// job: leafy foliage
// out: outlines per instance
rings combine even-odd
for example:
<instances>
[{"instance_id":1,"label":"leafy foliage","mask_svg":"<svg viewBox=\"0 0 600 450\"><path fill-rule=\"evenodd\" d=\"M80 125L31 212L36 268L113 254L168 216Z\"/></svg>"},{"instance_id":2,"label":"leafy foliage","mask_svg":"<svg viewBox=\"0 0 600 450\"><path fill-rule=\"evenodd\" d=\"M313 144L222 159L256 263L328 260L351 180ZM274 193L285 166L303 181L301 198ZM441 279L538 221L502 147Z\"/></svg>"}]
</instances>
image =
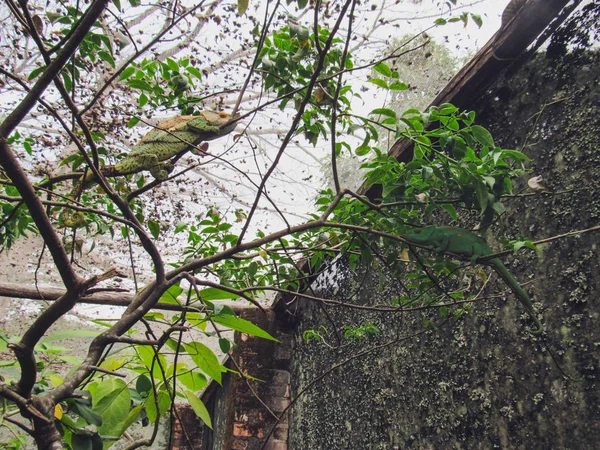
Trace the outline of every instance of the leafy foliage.
<instances>
[{"instance_id":1,"label":"leafy foliage","mask_svg":"<svg viewBox=\"0 0 600 450\"><path fill-rule=\"evenodd\" d=\"M263 75L265 89L273 91L281 100L278 106L283 110L291 100L297 110L306 92L306 87L314 73L319 70L319 82L309 106L304 112L298 132L302 132L308 141L316 145L320 137L327 138L333 103L344 112L350 107L353 93L350 85L338 86L335 77L340 71L351 70L353 66L351 55L345 52L341 46L344 41L331 35L329 30L319 26L317 34L313 33L307 27L290 20L288 25L273 33L272 37L267 38L259 55L258 69ZM320 53L330 39L332 46L322 59ZM288 74L285 78L281 78L281 73ZM339 88L339 93L334 100L334 95Z\"/></svg>"}]
</instances>

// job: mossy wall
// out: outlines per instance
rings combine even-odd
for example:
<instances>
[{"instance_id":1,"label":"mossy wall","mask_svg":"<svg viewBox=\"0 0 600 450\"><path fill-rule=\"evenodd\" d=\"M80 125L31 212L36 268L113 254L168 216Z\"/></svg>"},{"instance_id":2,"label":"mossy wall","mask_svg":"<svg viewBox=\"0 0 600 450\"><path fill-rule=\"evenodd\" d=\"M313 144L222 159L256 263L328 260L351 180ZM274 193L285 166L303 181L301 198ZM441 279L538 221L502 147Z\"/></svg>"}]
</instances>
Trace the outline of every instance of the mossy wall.
<instances>
[{"instance_id":1,"label":"mossy wall","mask_svg":"<svg viewBox=\"0 0 600 450\"><path fill-rule=\"evenodd\" d=\"M293 397L307 388L295 404L289 420L289 450L322 449L593 449L600 441L600 230L542 244L539 252L525 251L505 260L508 268L530 293L547 329L542 338L529 335L527 314L505 285L495 281L488 286L489 301L475 304L471 315L446 323L436 331L423 331L423 315L439 318L434 312L402 314L366 312L356 309L323 306L311 301L299 301L296 312L298 319L294 343L292 379ZM490 130L501 147L522 149L531 159L531 176L542 175L555 194L528 195L526 177L518 181L515 192L524 194L506 200L507 212L485 237L498 249L498 241L525 237L535 240L600 225L600 54L581 50L568 54L554 49L552 55L540 54L509 69L481 98L468 107L478 112L478 122ZM360 305L387 304L396 290L393 280L387 280L385 290L378 292L381 274L369 268L354 274L340 264L318 283L316 294ZM337 341L333 330L346 324L357 325L376 322L382 334L365 342ZM320 331L327 341L304 343L302 333L309 329ZM310 383L338 362L343 364L311 387Z\"/></svg>"}]
</instances>

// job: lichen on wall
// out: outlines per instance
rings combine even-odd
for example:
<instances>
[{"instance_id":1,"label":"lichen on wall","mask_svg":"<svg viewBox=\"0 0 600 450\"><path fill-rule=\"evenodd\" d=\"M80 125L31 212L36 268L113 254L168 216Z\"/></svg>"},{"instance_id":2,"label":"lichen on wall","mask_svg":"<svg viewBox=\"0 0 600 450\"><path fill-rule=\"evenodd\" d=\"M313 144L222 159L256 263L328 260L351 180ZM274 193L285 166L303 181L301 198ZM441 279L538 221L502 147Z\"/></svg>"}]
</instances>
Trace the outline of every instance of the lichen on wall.
<instances>
[{"instance_id":1,"label":"lichen on wall","mask_svg":"<svg viewBox=\"0 0 600 450\"><path fill-rule=\"evenodd\" d=\"M311 301L300 301L294 346L293 389L295 395L335 364L347 362L310 388L296 402L291 412L289 449L514 449L596 448L600 439L600 250L600 231L555 240L540 246L539 252L525 251L505 260L508 267L530 293L547 329L542 338L529 335L527 316L514 296L501 282L489 283L488 292L497 296L474 306L472 314L457 321L448 320L435 330L423 330L423 317L440 317L434 312L404 314L367 312L343 307L327 307ZM478 113L478 123L488 128L502 148L519 148L530 157L531 176L542 175L555 193L533 195L527 188L527 176L517 182L514 197L506 199L507 212L486 236L493 243L518 238L541 239L600 225L600 202L598 185L600 178L600 54L588 50L554 51L550 54L539 54L527 61L519 61L503 74L471 108ZM387 279L385 289L379 293L380 275L368 267L352 274L340 261L326 283L316 287L318 295L364 305L386 304L397 288L393 279ZM357 325L374 322L382 332L377 337L361 342L337 341L334 331L346 324ZM326 342L304 341L302 334L306 329L320 330Z\"/></svg>"}]
</instances>

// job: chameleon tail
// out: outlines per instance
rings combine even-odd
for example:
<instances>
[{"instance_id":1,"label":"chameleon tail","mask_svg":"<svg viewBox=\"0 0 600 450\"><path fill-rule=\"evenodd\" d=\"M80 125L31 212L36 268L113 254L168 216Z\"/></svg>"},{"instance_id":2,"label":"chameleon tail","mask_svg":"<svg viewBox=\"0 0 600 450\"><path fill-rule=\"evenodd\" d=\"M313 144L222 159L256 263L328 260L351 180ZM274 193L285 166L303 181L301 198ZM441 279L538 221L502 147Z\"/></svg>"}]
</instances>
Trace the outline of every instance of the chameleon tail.
<instances>
[{"instance_id":1,"label":"chameleon tail","mask_svg":"<svg viewBox=\"0 0 600 450\"><path fill-rule=\"evenodd\" d=\"M535 328L530 330L531 334L536 335L541 335L543 331L543 326L534 309L529 296L504 265L500 259L494 258L488 262L496 271L506 284L508 285L525 308L535 324Z\"/></svg>"}]
</instances>

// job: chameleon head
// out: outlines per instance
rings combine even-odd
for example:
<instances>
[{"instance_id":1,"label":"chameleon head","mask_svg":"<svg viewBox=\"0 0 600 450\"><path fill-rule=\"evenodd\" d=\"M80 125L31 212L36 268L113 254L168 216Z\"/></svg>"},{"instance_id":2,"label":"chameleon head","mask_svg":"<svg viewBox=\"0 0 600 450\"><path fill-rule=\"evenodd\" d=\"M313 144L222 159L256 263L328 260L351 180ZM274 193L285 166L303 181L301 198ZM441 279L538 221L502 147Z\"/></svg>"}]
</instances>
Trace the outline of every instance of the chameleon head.
<instances>
[{"instance_id":1,"label":"chameleon head","mask_svg":"<svg viewBox=\"0 0 600 450\"><path fill-rule=\"evenodd\" d=\"M228 124L232 120L232 116L230 114L223 112L218 112L206 110L200 113L200 117L201 115L210 125L220 126Z\"/></svg>"},{"instance_id":2,"label":"chameleon head","mask_svg":"<svg viewBox=\"0 0 600 450\"><path fill-rule=\"evenodd\" d=\"M203 111L196 115L187 115L174 117L162 122L149 132L141 139L140 144L166 140L169 140L169 136L186 130L201 136L204 141L212 140L230 133L236 127L236 119L240 116L237 114L234 116L224 112Z\"/></svg>"},{"instance_id":3,"label":"chameleon head","mask_svg":"<svg viewBox=\"0 0 600 450\"><path fill-rule=\"evenodd\" d=\"M435 231L435 227L429 226L422 228L415 228L405 235L404 235L407 240L418 244L423 243L428 243L432 235Z\"/></svg>"},{"instance_id":4,"label":"chameleon head","mask_svg":"<svg viewBox=\"0 0 600 450\"><path fill-rule=\"evenodd\" d=\"M191 127L196 128L200 118L200 122L204 121L206 125L200 125L199 130L202 131L204 141L205 140L211 140L227 134L234 130L237 124L236 120L239 116L239 114L235 114L234 116L224 112L219 112L204 110L197 116L189 116L190 119L197 119L189 122Z\"/></svg>"}]
</instances>

